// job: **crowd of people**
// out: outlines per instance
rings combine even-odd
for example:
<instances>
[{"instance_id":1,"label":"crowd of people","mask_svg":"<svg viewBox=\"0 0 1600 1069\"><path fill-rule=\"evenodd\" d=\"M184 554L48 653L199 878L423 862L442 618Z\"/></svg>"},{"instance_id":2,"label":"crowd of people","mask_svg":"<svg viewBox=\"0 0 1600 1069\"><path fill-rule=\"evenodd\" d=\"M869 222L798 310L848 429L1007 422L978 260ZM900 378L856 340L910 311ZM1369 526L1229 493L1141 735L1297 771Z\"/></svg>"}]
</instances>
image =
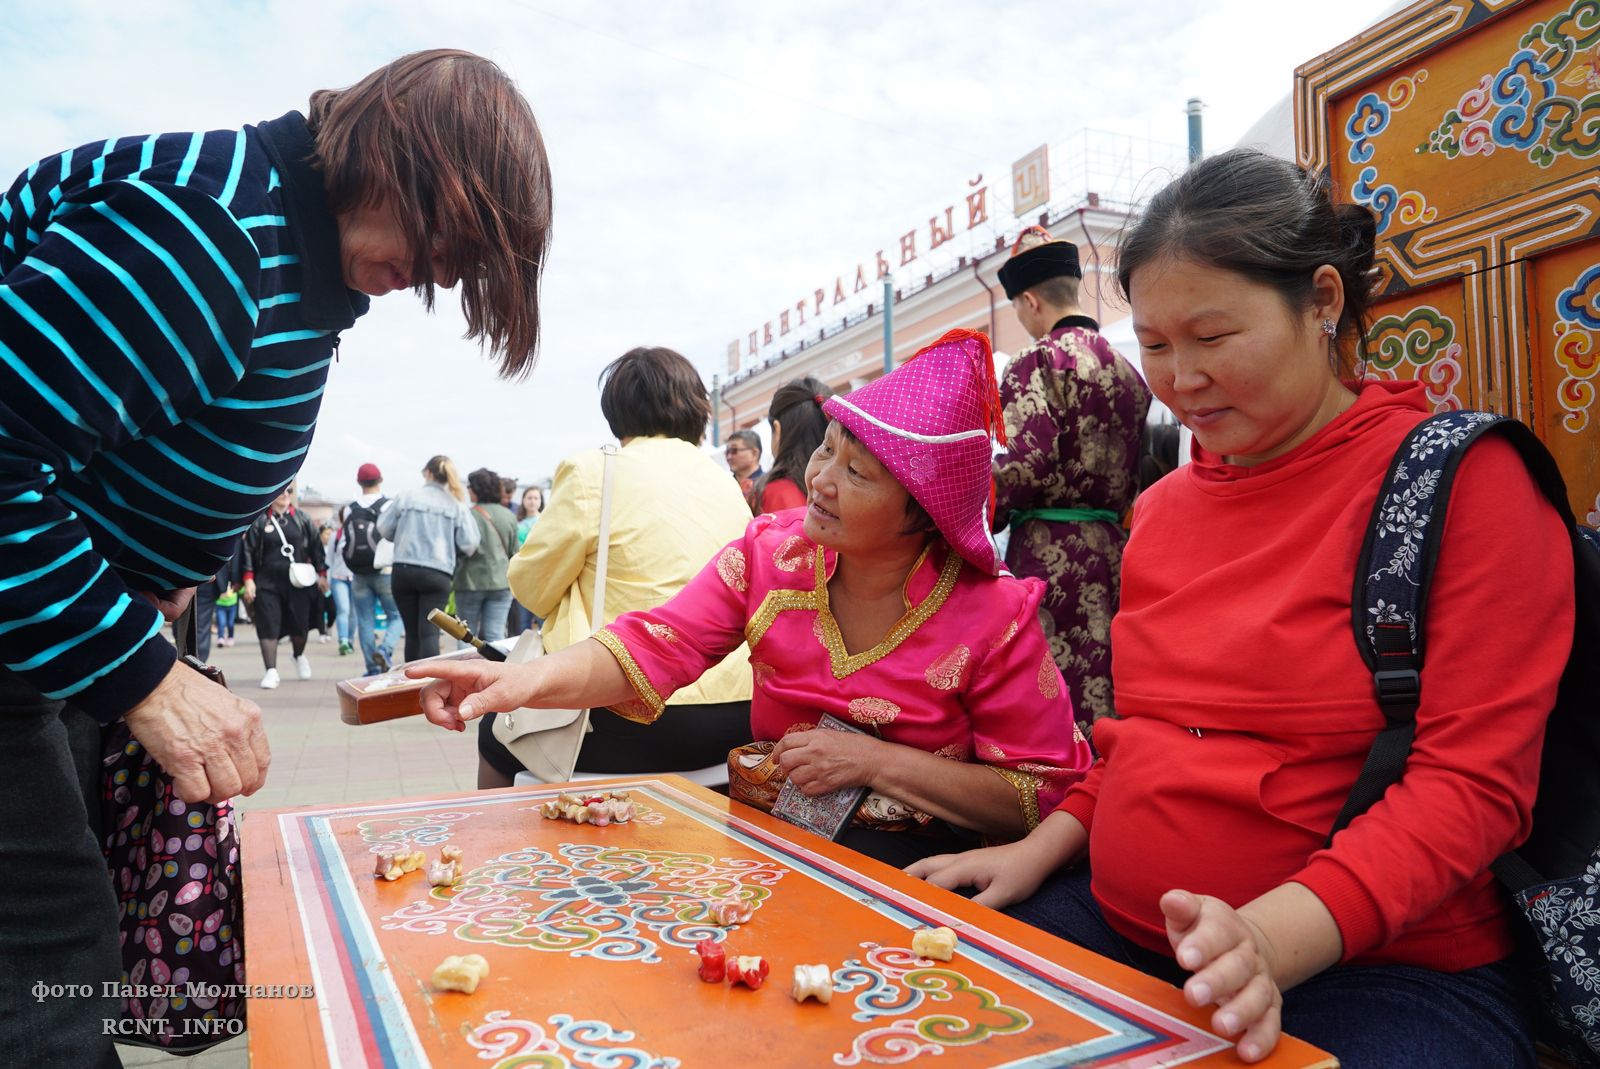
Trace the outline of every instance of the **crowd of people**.
<instances>
[{"instance_id":1,"label":"crowd of people","mask_svg":"<svg viewBox=\"0 0 1600 1069\"><path fill-rule=\"evenodd\" d=\"M118 932L93 784L101 729L120 720L197 807L258 789L271 764L258 707L179 664L160 627L195 602L219 643L232 643L239 603L248 607L270 689L283 639L303 680L309 630L330 631L373 672L440 652L429 612L450 606L484 640L537 626L546 655L520 664L467 660L416 665L427 718L451 731L477 724L481 785L505 785L521 770L491 716L528 707L595 711L580 766L609 773L723 767L732 797L770 810L781 786L860 797L841 842L1178 986L1248 1062L1267 1057L1285 1029L1357 1066L1533 1065L1531 988L1513 965L1508 908L1488 864L1528 834L1545 722L1571 645L1572 577L1566 532L1511 447L1488 440L1459 465L1431 594L1427 672L1404 780L1330 839L1330 829L1384 720L1350 633L1352 572L1381 479L1398 444L1430 412L1423 384L1362 381L1375 221L1294 164L1238 149L1201 161L1157 195L1123 242L1116 267L1142 353L1142 377L1077 306L1078 251L1045 232L1021 237L999 278L1032 344L998 372L985 334L952 329L885 376L845 394L803 378L773 394L770 469L754 432L730 434L723 469L702 451L711 409L703 379L677 351L636 347L600 375L600 410L619 445L567 457L545 492L436 454L391 498L374 463L360 466L358 494L323 531L296 506L293 489L337 336L387 291L458 285L468 324L513 379L533 363L551 202L548 163L532 112L498 67L466 52L411 55L282 119L237 131L106 142L31 167L9 194L0 271L0 650L0 796L8 811L49 814L0 829L8 859L51 880L43 901L15 880L0 895L0 951L8 962L0 1043L23 1063L111 1065ZM1191 462L1163 478L1141 477L1152 394L1194 432ZM18 984L83 984L105 1000L34 1001ZM1515 644L1482 641L1485 619L1548 621Z\"/></svg>"}]
</instances>

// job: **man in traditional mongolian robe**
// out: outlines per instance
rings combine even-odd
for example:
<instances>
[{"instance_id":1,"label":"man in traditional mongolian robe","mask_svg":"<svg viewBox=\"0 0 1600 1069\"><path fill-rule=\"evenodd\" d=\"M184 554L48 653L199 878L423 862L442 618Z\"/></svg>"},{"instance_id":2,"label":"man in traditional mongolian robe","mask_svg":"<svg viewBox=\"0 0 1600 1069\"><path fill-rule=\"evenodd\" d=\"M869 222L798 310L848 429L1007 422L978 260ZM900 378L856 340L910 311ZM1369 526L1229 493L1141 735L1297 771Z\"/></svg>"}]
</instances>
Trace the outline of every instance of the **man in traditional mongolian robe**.
<instances>
[{"instance_id":1,"label":"man in traditional mongolian robe","mask_svg":"<svg viewBox=\"0 0 1600 1069\"><path fill-rule=\"evenodd\" d=\"M1105 341L1095 320L1081 313L1077 301L1081 275L1076 246L1034 227L1024 234L998 276L1022 325L1037 341L1012 359L999 384L1009 444L995 459L996 527L1011 526L1006 562L1013 574L1043 579L1047 588L1040 614L1053 656L1066 681L1077 717L1087 735L1094 720L1113 711L1109 625L1118 605L1121 552L1127 536L1121 521L1137 493L1141 442L1151 395L1137 370Z\"/></svg>"}]
</instances>

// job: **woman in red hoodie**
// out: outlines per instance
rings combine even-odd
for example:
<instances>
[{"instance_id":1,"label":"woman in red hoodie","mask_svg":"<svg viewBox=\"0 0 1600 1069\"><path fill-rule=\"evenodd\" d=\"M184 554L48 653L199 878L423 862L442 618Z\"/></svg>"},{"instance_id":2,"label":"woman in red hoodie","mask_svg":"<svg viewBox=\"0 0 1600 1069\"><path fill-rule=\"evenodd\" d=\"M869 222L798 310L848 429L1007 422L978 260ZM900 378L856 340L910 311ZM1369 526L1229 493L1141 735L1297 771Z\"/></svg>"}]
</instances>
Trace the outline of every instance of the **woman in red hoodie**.
<instances>
[{"instance_id":1,"label":"woman in red hoodie","mask_svg":"<svg viewBox=\"0 0 1600 1069\"><path fill-rule=\"evenodd\" d=\"M1433 408L1421 382L1361 381L1349 371L1365 334L1376 225L1366 208L1332 203L1326 181L1272 156L1237 150L1201 162L1159 194L1120 252L1119 269L1151 390L1195 433L1194 461L1158 482L1136 503L1112 645L1118 716L1096 728L1101 761L1034 832L1016 844L927 859L908 870L944 887L976 886L980 901L1181 986L1248 1062L1266 1057L1284 1030L1325 1048L1352 1066L1533 1066L1528 987L1512 971L1508 903L1487 871L1492 860L1528 836L1545 724L1570 647L1573 604L1569 537L1510 445L1491 436L1474 447L1458 467L1430 597L1426 658L1415 740L1403 780L1327 845L1327 836L1384 721L1350 629L1354 568L1381 481L1399 443Z\"/></svg>"}]
</instances>

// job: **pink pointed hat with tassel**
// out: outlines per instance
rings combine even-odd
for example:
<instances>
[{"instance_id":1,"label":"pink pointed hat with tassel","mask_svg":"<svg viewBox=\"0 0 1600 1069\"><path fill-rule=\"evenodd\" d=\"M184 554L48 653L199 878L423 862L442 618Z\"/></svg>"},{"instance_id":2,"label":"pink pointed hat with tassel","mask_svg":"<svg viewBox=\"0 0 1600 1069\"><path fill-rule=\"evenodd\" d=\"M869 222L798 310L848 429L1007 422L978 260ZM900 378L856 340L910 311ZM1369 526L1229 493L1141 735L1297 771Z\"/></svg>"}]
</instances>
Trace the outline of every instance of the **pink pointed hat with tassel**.
<instances>
[{"instance_id":1,"label":"pink pointed hat with tassel","mask_svg":"<svg viewBox=\"0 0 1600 1069\"><path fill-rule=\"evenodd\" d=\"M1004 571L990 534L993 510L992 445L995 438L1004 443L1004 427L988 337L976 331L955 328L921 350L889 374L849 394L828 398L823 411L850 431L920 503L948 543L963 558L989 575Z\"/></svg>"}]
</instances>

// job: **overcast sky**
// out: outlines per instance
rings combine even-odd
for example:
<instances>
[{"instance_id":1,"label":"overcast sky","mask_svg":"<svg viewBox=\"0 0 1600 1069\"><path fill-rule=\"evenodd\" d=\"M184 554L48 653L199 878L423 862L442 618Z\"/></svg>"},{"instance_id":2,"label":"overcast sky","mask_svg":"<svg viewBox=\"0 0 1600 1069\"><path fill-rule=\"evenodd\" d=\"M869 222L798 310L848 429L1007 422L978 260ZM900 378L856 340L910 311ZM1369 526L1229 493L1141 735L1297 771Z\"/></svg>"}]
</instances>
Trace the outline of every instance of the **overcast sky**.
<instances>
[{"instance_id":1,"label":"overcast sky","mask_svg":"<svg viewBox=\"0 0 1600 1069\"><path fill-rule=\"evenodd\" d=\"M1381 4L1315 5L1289 0L970 0L663 3L659 0L492 2L288 0L114 3L56 0L49 4L8 5L0 40L8 96L0 134L0 182L46 154L107 136L240 126L304 107L312 89L345 86L401 53L440 45L467 48L497 60L520 85L541 124L555 176L554 240L545 276L543 350L531 380L507 385L462 334L460 311L447 293L431 318L408 293L386 296L344 337L303 477L334 499L353 494L355 467L376 460L394 491L413 484L429 455L448 452L464 471L484 465L528 481L546 478L562 455L606 441L594 378L607 362L636 344L678 348L709 376L725 367L727 344L910 230L958 199L977 173L1004 192L1011 162L1042 143L1067 142L1086 127L1183 145L1187 98L1204 99L1207 149L1226 148L1292 87L1293 67L1345 41L1377 18Z\"/></svg>"}]
</instances>

